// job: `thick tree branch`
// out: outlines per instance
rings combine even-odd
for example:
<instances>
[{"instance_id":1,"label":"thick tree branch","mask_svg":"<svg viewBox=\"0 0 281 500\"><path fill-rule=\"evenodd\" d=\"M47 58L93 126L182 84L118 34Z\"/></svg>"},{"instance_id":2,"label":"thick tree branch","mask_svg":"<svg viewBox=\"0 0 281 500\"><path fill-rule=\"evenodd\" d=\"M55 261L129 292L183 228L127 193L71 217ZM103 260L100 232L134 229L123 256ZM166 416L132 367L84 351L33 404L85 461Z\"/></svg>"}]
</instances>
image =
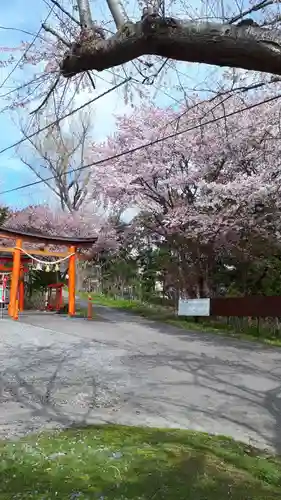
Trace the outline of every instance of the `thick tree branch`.
<instances>
[{"instance_id":1,"label":"thick tree branch","mask_svg":"<svg viewBox=\"0 0 281 500\"><path fill-rule=\"evenodd\" d=\"M144 55L156 55L180 61L204 63L219 66L235 67L281 75L281 32L254 26L238 26L227 24L186 22L170 18L162 18L154 16L147 16L141 21L134 24L124 24L113 37L105 40L88 38L88 40L81 38L80 42L73 44L72 49L66 53L61 65L61 74L68 78L76 74L89 70L95 70L102 71L125 63Z\"/></svg>"},{"instance_id":2,"label":"thick tree branch","mask_svg":"<svg viewBox=\"0 0 281 500\"><path fill-rule=\"evenodd\" d=\"M77 6L78 8L81 27L81 38L88 40L90 39L95 40L96 38L100 38L105 39L104 31L102 27L98 26L93 22L89 0L77 0Z\"/></svg>"},{"instance_id":3,"label":"thick tree branch","mask_svg":"<svg viewBox=\"0 0 281 500\"><path fill-rule=\"evenodd\" d=\"M119 2L117 1L119 0L107 0L107 3L115 23L115 24L118 30L119 29L125 24L125 19L123 15L122 14Z\"/></svg>"},{"instance_id":4,"label":"thick tree branch","mask_svg":"<svg viewBox=\"0 0 281 500\"><path fill-rule=\"evenodd\" d=\"M79 15L81 27L85 30L92 30L93 28L93 24L90 7L89 0L77 0L77 4Z\"/></svg>"}]
</instances>

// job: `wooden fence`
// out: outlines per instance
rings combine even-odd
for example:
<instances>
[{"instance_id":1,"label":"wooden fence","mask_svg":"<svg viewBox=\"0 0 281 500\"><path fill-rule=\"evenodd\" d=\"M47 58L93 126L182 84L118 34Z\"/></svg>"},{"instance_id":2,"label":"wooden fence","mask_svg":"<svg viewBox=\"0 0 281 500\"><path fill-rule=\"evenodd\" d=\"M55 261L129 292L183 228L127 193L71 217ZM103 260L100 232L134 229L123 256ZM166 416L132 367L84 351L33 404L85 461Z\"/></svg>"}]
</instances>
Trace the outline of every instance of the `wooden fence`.
<instances>
[{"instance_id":1,"label":"wooden fence","mask_svg":"<svg viewBox=\"0 0 281 500\"><path fill-rule=\"evenodd\" d=\"M281 317L281 296L247 296L243 297L226 297L210 298L210 316L231 317Z\"/></svg>"}]
</instances>

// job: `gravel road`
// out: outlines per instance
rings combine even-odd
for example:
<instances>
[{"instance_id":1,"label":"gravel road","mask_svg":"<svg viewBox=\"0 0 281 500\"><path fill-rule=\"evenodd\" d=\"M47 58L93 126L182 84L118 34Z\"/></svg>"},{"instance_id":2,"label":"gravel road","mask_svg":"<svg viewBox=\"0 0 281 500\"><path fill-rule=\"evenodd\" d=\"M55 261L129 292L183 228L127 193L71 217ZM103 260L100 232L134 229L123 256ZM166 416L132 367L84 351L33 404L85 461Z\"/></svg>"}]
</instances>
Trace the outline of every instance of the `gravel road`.
<instances>
[{"instance_id":1,"label":"gravel road","mask_svg":"<svg viewBox=\"0 0 281 500\"><path fill-rule=\"evenodd\" d=\"M105 308L95 306L99 319L92 322L81 319L71 319L47 313L25 314L18 323L6 319L0 320L0 375L0 437L15 437L45 428L69 426L76 423L116 422L126 424L187 428L228 435L261 447L281 452L281 350L236 340L229 340L209 334L187 332Z\"/></svg>"}]
</instances>

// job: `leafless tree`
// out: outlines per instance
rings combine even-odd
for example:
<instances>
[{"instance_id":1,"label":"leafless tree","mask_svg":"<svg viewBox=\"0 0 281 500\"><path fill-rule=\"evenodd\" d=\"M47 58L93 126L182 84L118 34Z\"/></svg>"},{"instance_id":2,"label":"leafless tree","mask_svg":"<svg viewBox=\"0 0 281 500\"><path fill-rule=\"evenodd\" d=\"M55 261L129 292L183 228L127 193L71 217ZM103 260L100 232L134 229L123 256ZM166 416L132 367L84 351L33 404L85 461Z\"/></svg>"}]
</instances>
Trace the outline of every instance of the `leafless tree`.
<instances>
[{"instance_id":1,"label":"leafless tree","mask_svg":"<svg viewBox=\"0 0 281 500\"><path fill-rule=\"evenodd\" d=\"M22 161L36 176L40 181L41 179L59 201L62 210L73 212L78 211L86 201L88 192L87 189L90 173L89 169L83 171L83 166L85 162L86 154L91 142L91 137L92 125L89 113L84 113L77 114L69 123L67 128L61 124L52 125L44 131L30 138L30 130L27 131L26 127L21 126L21 131L27 139L27 146L21 146L18 152ZM37 116L33 126L36 129L40 128L41 117Z\"/></svg>"}]
</instances>

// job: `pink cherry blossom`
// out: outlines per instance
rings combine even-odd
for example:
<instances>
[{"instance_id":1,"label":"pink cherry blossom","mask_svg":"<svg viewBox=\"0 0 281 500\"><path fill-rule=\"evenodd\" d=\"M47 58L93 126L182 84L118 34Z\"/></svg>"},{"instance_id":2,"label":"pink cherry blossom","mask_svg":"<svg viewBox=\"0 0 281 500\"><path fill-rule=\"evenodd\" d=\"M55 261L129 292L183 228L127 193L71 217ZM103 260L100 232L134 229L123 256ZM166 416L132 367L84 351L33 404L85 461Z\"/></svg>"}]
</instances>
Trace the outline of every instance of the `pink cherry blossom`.
<instances>
[{"instance_id":1,"label":"pink cherry blossom","mask_svg":"<svg viewBox=\"0 0 281 500\"><path fill-rule=\"evenodd\" d=\"M115 250L117 245L116 233L114 229L105 218L86 211L79 213L70 214L59 210L55 211L46 206L30 206L22 210L12 212L4 224L4 228L14 229L32 233L36 233L51 236L78 237L96 237L97 241L90 250L91 255L106 250ZM4 246L12 246L16 242L9 240L4 240ZM33 244L25 244L25 248L36 246Z\"/></svg>"},{"instance_id":2,"label":"pink cherry blossom","mask_svg":"<svg viewBox=\"0 0 281 500\"><path fill-rule=\"evenodd\" d=\"M105 195L125 206L137 205L139 209L154 216L155 227L169 238L181 235L188 241L193 241L200 245L211 245L221 251L230 251L230 247L252 253L257 240L266 239L280 244L280 195L280 149L279 100L253 107L261 99L261 94L246 100L233 96L224 100L219 97L211 102L199 102L189 110L165 109L143 106L128 116L118 117L118 131L101 145L93 145L92 161L113 156L183 130L189 131L93 167L92 172L92 193L102 189ZM245 108L248 104L249 110L230 115Z\"/></svg>"}]
</instances>

